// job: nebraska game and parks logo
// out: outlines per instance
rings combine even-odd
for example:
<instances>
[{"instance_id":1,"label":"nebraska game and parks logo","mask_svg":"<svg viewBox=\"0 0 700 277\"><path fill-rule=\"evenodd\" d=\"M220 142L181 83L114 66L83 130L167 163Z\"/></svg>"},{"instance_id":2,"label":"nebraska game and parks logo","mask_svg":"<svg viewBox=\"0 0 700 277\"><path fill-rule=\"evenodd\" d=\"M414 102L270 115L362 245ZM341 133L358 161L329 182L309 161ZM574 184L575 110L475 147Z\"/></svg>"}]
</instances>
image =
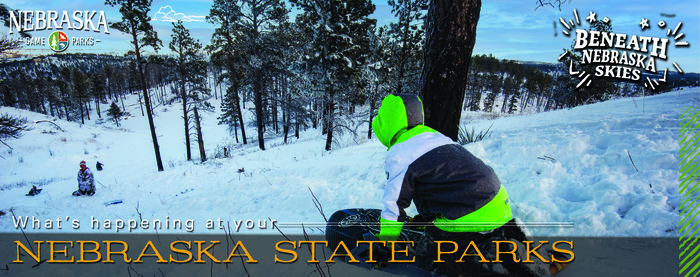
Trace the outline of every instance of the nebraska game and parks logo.
<instances>
[{"instance_id":1,"label":"nebraska game and parks logo","mask_svg":"<svg viewBox=\"0 0 700 277\"><path fill-rule=\"evenodd\" d=\"M62 30L89 31L100 33L109 34L108 25L104 11L74 11L70 13L67 11L38 11L9 11L9 35L15 32L25 32L49 30L56 30L47 37L41 36L28 37L21 40L26 46L37 46L48 47L54 51L59 52L65 51L69 45L78 46L92 46L101 41L91 36L69 36Z\"/></svg>"},{"instance_id":2,"label":"nebraska game and parks logo","mask_svg":"<svg viewBox=\"0 0 700 277\"><path fill-rule=\"evenodd\" d=\"M57 52L61 52L67 49L69 43L67 35L64 32L60 31L54 31L49 37L49 47L53 50Z\"/></svg>"},{"instance_id":3,"label":"nebraska game and parks logo","mask_svg":"<svg viewBox=\"0 0 700 277\"><path fill-rule=\"evenodd\" d=\"M659 34L657 36L617 33L613 32L611 18L600 16L593 11L579 16L578 10L573 9L573 18L567 21L560 16L559 21L563 27L562 33L568 37L575 34L575 40L572 46L573 50L566 50L560 55L558 60L567 63L570 75L579 79L576 88L587 87L597 78L610 78L630 82L643 82L646 89L654 90L667 80L669 68L657 69L657 60L669 61L668 49L670 45L677 47L689 47L689 43L683 39L685 34L681 32L683 22L666 22L665 20L653 21L647 18L640 18L638 25L641 32ZM672 61L672 69L681 74L683 70L677 62ZM580 29L582 22L586 22L590 25L588 29Z\"/></svg>"}]
</instances>

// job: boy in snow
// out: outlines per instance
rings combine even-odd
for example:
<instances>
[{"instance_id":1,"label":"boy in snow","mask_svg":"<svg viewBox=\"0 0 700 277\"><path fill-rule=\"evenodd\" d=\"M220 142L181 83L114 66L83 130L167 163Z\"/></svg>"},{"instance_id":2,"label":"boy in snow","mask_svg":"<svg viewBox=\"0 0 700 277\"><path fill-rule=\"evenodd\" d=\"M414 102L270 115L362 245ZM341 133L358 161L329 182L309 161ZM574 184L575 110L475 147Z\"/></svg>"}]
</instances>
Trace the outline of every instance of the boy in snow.
<instances>
[{"instance_id":1,"label":"boy in snow","mask_svg":"<svg viewBox=\"0 0 700 277\"><path fill-rule=\"evenodd\" d=\"M94 178L92 171L87 167L85 161L80 161L80 169L78 173L77 179L78 181L79 189L72 194L75 196L79 196L86 195L90 196L94 195L95 191Z\"/></svg>"},{"instance_id":2,"label":"boy in snow","mask_svg":"<svg viewBox=\"0 0 700 277\"><path fill-rule=\"evenodd\" d=\"M385 164L387 183L383 197L383 206L380 222L380 232L375 236L382 241L396 241L408 216L404 211L413 201L419 214L414 219L427 222L423 236L416 246L416 260L423 268L446 275L491 276L550 276L549 265L542 263L508 263L508 255L501 255L505 263L479 263L480 257L476 255L464 257L462 262L457 262L472 240L487 260L496 260L494 239L516 242L519 250L525 248L522 242L526 237L513 218L507 192L492 169L460 145L432 128L423 125L424 114L421 100L414 94L393 94L385 97L372 124L372 128L380 142L388 148ZM452 241L458 244L459 254L441 256L445 262L435 262L438 245L434 241ZM453 251L454 245L442 244L442 253ZM474 254L474 246L469 253ZM508 243L500 247L508 247Z\"/></svg>"}]
</instances>

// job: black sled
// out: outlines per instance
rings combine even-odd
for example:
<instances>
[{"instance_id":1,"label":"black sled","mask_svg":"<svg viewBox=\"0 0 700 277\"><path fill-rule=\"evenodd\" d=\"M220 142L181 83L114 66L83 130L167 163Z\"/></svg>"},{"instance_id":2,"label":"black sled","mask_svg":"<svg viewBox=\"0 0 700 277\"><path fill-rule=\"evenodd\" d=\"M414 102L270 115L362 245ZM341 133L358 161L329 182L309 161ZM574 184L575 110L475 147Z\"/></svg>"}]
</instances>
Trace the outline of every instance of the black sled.
<instances>
[{"instance_id":1,"label":"black sled","mask_svg":"<svg viewBox=\"0 0 700 277\"><path fill-rule=\"evenodd\" d=\"M42 190L43 189L37 189L36 186L33 186L31 190L25 195L28 196L34 196L39 194Z\"/></svg>"},{"instance_id":2,"label":"black sled","mask_svg":"<svg viewBox=\"0 0 700 277\"><path fill-rule=\"evenodd\" d=\"M357 240L366 241L368 234L377 235L380 230L381 209L343 209L332 214L327 223L325 234L328 247L333 251L342 241L352 253L357 247ZM560 263L552 264L524 264L520 263L513 266L508 266L509 276L551 276L569 265ZM526 239L526 235L514 219L501 227L491 232L498 232L492 237L476 238L478 245L490 244L491 240L510 240L522 242ZM414 246L418 246L419 241L423 238L426 222L430 219L425 219L420 216L413 218L407 218L397 241L412 242ZM428 268L429 266L418 263L395 263L386 265L382 270L402 274L408 274L412 276L444 276ZM409 247L408 257L417 255L414 247ZM484 275L497 276L498 274L476 270ZM462 274L466 276L475 275L472 273ZM480 263L474 266L481 267ZM376 263L373 267L378 268Z\"/></svg>"}]
</instances>

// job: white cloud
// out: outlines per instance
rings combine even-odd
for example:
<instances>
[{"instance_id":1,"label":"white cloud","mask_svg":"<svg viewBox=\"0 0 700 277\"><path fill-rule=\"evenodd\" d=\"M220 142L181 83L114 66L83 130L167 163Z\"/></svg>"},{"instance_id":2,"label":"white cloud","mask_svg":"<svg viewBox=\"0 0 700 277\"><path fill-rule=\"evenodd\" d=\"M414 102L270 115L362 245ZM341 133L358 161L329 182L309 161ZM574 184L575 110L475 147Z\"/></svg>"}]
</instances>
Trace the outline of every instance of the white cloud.
<instances>
[{"instance_id":1,"label":"white cloud","mask_svg":"<svg viewBox=\"0 0 700 277\"><path fill-rule=\"evenodd\" d=\"M205 20L205 16L187 15L183 13L176 13L170 5L165 6L161 6L159 10L155 14L152 19L154 21L158 21L175 22L179 20L186 22L196 21L201 22Z\"/></svg>"}]
</instances>

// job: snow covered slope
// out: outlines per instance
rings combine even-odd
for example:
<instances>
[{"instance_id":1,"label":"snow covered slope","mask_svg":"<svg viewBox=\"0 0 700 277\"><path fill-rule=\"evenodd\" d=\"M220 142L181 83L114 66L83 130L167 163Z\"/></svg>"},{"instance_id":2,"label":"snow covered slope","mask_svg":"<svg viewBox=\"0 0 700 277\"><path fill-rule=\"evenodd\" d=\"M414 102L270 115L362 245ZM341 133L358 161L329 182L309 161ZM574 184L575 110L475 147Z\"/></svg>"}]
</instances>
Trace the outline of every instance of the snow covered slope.
<instances>
[{"instance_id":1,"label":"snow covered slope","mask_svg":"<svg viewBox=\"0 0 700 277\"><path fill-rule=\"evenodd\" d=\"M0 216L0 232L18 232L9 210L16 215L41 220L41 227L26 225L27 232L127 232L127 227L120 230L91 227L90 221L94 218L100 222L138 219L163 221L160 233L222 233L218 226L207 230L206 221L221 219L223 226L239 227L239 233L272 233L268 218L281 223L317 223L325 221L313 203L312 190L328 217L334 210L358 207L379 208L385 180L383 161L386 149L376 140L357 139L357 143L329 152L323 151L325 139L315 130L302 131L301 138L283 146L280 138L267 139L268 151L258 151L256 142L234 146L231 158L211 159L204 163L185 161L184 138L180 107L157 107L155 121L166 171L157 173L147 121L141 116L137 103L126 107L133 116L123 121L120 129L110 122L99 123L95 119L84 125L58 120L54 120L65 132L46 122L37 123L20 139L6 141L13 149L0 145L0 209L9 215ZM567 110L473 122L479 130L492 125L492 137L465 147L494 168L512 198L514 213L522 223L562 223L561 227L529 228L534 235L618 236L678 236L679 206L678 142L679 119L682 108L691 105L697 106L700 90L693 88L650 97L621 99ZM225 126L216 125L216 113L204 117L204 140L209 156L219 146L230 145L232 140ZM85 160L95 173L97 193L94 197L74 197L70 194L77 189L76 175L80 160ZM53 119L37 114L5 107L0 112L26 117L30 121ZM44 190L39 196L25 196L33 184ZM182 228L165 227L164 223L182 219ZM152 225L145 229L140 226L131 232L151 233L155 231ZM79 220L80 228L72 228L65 218ZM284 233L301 234L301 228L285 228ZM106 165L104 171L96 171L94 165L98 160ZM45 228L46 219L53 220L52 230ZM57 217L64 221L61 230L55 225ZM252 229L245 228L248 219L255 222ZM186 219L192 219L192 228L186 227ZM193 159L198 160L196 149L193 144ZM106 205L115 200L122 200L119 204ZM308 229L312 233L320 233L320 229ZM253 127L248 127L248 134L254 134ZM415 214L412 206L407 212Z\"/></svg>"}]
</instances>

